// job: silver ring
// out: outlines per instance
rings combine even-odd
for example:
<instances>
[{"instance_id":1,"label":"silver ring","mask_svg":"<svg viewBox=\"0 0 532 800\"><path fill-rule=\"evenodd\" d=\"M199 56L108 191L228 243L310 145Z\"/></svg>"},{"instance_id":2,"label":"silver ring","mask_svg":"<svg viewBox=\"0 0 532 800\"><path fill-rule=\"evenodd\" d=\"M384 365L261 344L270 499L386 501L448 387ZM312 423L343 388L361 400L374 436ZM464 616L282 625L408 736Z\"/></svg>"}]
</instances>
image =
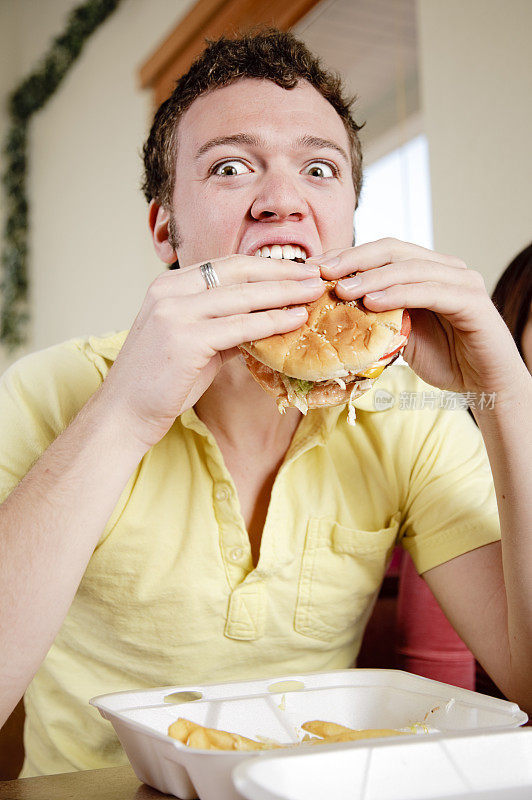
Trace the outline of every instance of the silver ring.
<instances>
[{"instance_id":1,"label":"silver ring","mask_svg":"<svg viewBox=\"0 0 532 800\"><path fill-rule=\"evenodd\" d=\"M200 265L200 271L205 281L207 290L219 287L220 283L219 279L210 261Z\"/></svg>"}]
</instances>

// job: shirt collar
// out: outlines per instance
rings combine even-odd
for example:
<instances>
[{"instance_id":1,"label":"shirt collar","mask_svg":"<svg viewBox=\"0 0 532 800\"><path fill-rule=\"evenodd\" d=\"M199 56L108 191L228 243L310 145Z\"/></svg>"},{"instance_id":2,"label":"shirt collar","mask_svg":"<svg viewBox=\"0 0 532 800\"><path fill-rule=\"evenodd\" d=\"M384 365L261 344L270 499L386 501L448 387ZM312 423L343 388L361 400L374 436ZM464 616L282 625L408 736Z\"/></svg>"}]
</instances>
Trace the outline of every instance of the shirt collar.
<instances>
[{"instance_id":1,"label":"shirt collar","mask_svg":"<svg viewBox=\"0 0 532 800\"><path fill-rule=\"evenodd\" d=\"M341 416L347 413L347 402L341 405L330 407L326 407L310 410L303 421L298 430L307 444L311 442L325 444L335 429ZM372 388L369 392L354 400L352 405L355 407L356 411L368 411L372 412L377 411L373 399L374 388Z\"/></svg>"}]
</instances>

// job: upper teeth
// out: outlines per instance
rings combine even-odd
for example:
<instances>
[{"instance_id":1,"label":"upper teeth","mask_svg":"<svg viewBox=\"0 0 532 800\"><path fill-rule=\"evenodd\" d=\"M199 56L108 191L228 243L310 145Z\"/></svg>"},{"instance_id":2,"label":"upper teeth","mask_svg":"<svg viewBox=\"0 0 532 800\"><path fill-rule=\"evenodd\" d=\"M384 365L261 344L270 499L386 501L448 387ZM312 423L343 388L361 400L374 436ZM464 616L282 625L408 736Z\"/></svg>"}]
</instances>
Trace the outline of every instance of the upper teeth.
<instances>
[{"instance_id":1,"label":"upper teeth","mask_svg":"<svg viewBox=\"0 0 532 800\"><path fill-rule=\"evenodd\" d=\"M301 258L306 260L307 256L306 251L299 246L290 244L282 245L275 244L270 246L264 246L258 249L254 254L255 256L264 257L268 257L276 259L288 259Z\"/></svg>"}]
</instances>

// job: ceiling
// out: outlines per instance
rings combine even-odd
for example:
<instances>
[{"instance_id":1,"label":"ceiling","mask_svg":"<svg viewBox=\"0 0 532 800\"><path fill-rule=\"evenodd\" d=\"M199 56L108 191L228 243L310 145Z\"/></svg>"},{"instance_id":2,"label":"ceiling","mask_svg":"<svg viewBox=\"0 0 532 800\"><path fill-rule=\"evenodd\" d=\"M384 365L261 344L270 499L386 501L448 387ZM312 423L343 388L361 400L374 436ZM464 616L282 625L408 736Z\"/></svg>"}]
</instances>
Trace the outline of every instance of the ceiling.
<instances>
[{"instance_id":1,"label":"ceiling","mask_svg":"<svg viewBox=\"0 0 532 800\"><path fill-rule=\"evenodd\" d=\"M404 123L419 111L416 22L416 0L323 0L293 27L293 31L308 44L311 50L319 54L327 66L341 73L350 92L359 98L355 106L356 122L367 121L361 136L366 144L381 138L393 128Z\"/></svg>"}]
</instances>

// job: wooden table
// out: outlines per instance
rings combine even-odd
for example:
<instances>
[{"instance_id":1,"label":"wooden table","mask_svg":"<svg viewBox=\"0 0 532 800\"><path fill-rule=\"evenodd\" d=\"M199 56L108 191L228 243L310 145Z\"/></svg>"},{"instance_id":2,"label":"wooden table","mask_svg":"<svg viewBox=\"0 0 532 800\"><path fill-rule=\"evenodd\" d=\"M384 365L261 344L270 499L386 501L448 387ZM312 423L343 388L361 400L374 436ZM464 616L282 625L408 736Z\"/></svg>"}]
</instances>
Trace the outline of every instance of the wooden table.
<instances>
[{"instance_id":1,"label":"wooden table","mask_svg":"<svg viewBox=\"0 0 532 800\"><path fill-rule=\"evenodd\" d=\"M139 781L130 766L82 771L0 782L0 800L160 800L174 796L163 794Z\"/></svg>"}]
</instances>

